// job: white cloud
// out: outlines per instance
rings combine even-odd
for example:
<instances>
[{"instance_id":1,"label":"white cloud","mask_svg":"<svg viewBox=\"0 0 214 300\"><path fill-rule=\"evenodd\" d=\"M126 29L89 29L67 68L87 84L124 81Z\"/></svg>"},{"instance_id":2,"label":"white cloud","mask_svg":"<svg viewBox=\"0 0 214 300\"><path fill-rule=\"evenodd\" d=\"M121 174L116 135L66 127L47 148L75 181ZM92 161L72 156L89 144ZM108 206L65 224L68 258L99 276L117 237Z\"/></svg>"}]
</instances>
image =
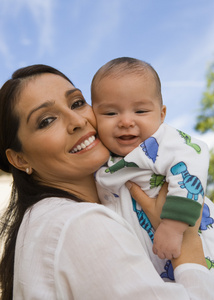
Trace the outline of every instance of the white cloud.
<instances>
[{"instance_id":1,"label":"white cloud","mask_svg":"<svg viewBox=\"0 0 214 300\"><path fill-rule=\"evenodd\" d=\"M213 41L214 25L214 19L210 17L210 13L214 8L214 2L210 1L205 5L200 5L199 3L186 5L184 10L181 5L177 12L173 11L171 15L166 18L162 25L162 29L165 34L169 35L169 32L178 38L169 39L169 44L166 43L170 50L166 53L167 49L163 48L160 52L160 56L156 60L156 65L160 66L160 70L164 70L164 77L174 80L189 80L187 84L182 85L182 87L187 85L196 80L202 80L205 78L208 65L214 58L214 45ZM167 65L166 62L166 57L167 59Z\"/></svg>"},{"instance_id":2,"label":"white cloud","mask_svg":"<svg viewBox=\"0 0 214 300\"><path fill-rule=\"evenodd\" d=\"M39 31L39 54L40 56L44 54L46 52L52 52L53 48L53 35L54 27L53 16L53 12L55 1L51 0L30 0L32 1L24 0L20 0L28 6L37 24Z\"/></svg>"},{"instance_id":3,"label":"white cloud","mask_svg":"<svg viewBox=\"0 0 214 300\"><path fill-rule=\"evenodd\" d=\"M81 62L82 65L86 60L89 61L92 59L96 59L98 52L100 56L100 50L103 51L102 42L117 34L121 23L121 11L124 4L123 0L111 0L107 1L101 1L91 2L90 10L90 18L91 20L86 29L85 27L84 44L84 48L80 48L78 52L78 56L75 60L78 64L79 67ZM74 17L75 22L79 22L79 19L81 19L81 9L85 2L85 1L80 2L76 1L74 6L72 2L72 14Z\"/></svg>"},{"instance_id":4,"label":"white cloud","mask_svg":"<svg viewBox=\"0 0 214 300\"><path fill-rule=\"evenodd\" d=\"M33 21L37 28L38 34L38 40L35 42L38 46L38 54L40 57L47 52L47 53L51 53L53 49L54 30L53 13L55 7L55 3L57 0L7 0L3 0L0 4L0 8L1 12L0 17L1 17L0 26L0 51L8 63L12 64L13 55L11 54L13 50L8 41L7 35L9 34L8 29L8 23L10 19L16 22L21 14L27 9L29 15L29 10ZM19 37L21 44L25 46L31 44L32 40L28 37Z\"/></svg>"},{"instance_id":5,"label":"white cloud","mask_svg":"<svg viewBox=\"0 0 214 300\"><path fill-rule=\"evenodd\" d=\"M6 22L4 22L7 11L7 8L8 4L7 0L2 0L2 1L0 4L0 53L4 58L4 63L8 66L6 67L11 67L11 65L12 55L8 45L6 41L4 23Z\"/></svg>"},{"instance_id":6,"label":"white cloud","mask_svg":"<svg viewBox=\"0 0 214 300\"><path fill-rule=\"evenodd\" d=\"M9 48L8 44L7 44L3 33L0 28L0 52L1 54L4 58L4 62L6 65L6 66L10 68L12 65L11 61L12 61L13 56ZM1 28L1 24L0 22L0 26Z\"/></svg>"}]
</instances>

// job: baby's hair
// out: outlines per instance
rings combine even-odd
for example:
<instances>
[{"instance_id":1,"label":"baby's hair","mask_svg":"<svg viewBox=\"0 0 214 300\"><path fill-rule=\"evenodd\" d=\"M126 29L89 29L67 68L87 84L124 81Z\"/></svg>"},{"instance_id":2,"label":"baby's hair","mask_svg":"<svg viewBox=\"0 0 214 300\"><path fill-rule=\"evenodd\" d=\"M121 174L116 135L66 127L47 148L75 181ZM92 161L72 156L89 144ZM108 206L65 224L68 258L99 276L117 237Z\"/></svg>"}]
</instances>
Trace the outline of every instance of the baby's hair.
<instances>
[{"instance_id":1,"label":"baby's hair","mask_svg":"<svg viewBox=\"0 0 214 300\"><path fill-rule=\"evenodd\" d=\"M148 63L144 61L137 59L129 57L121 57L112 60L108 62L99 69L95 74L92 80L91 86L91 90L92 100L93 102L93 93L95 92L96 86L103 78L108 77L118 78L124 75L131 74L135 74L140 76L144 75L145 76L149 73L153 75L156 84L157 94L159 99L160 97L161 105L162 105L161 83L160 79L157 73L153 67Z\"/></svg>"}]
</instances>

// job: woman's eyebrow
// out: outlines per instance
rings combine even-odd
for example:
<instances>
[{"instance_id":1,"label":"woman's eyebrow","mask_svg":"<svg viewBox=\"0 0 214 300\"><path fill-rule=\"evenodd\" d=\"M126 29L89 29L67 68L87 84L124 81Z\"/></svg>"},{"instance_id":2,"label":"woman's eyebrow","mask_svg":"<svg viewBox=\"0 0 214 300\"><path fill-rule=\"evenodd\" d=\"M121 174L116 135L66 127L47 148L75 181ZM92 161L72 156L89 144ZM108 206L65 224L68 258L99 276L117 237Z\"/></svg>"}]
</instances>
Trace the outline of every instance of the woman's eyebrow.
<instances>
[{"instance_id":1,"label":"woman's eyebrow","mask_svg":"<svg viewBox=\"0 0 214 300\"><path fill-rule=\"evenodd\" d=\"M80 92L82 94L81 90L77 88L73 89L71 89L65 92L65 96L66 98L70 95L76 92Z\"/></svg>"},{"instance_id":2,"label":"woman's eyebrow","mask_svg":"<svg viewBox=\"0 0 214 300\"><path fill-rule=\"evenodd\" d=\"M30 111L30 113L28 115L27 119L27 123L28 123L30 118L33 113L43 108L49 107L54 105L55 101L47 101L45 102L39 106ZM66 98L70 95L76 92L80 92L82 94L81 90L76 88L75 89L71 89L65 92L65 96Z\"/></svg>"},{"instance_id":3,"label":"woman's eyebrow","mask_svg":"<svg viewBox=\"0 0 214 300\"><path fill-rule=\"evenodd\" d=\"M28 123L30 118L33 113L43 108L49 107L54 105L55 101L47 101L45 102L39 106L30 111L30 113L28 115L27 119L27 123Z\"/></svg>"}]
</instances>

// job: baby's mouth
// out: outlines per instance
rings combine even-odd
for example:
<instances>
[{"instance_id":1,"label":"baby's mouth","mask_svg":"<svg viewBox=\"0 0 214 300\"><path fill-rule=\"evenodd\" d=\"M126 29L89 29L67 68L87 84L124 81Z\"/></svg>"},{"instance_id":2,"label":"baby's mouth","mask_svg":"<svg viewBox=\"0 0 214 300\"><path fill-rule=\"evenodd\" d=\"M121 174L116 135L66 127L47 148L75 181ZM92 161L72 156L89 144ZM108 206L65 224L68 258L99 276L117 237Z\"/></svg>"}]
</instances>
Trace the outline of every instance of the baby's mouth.
<instances>
[{"instance_id":1,"label":"baby's mouth","mask_svg":"<svg viewBox=\"0 0 214 300\"><path fill-rule=\"evenodd\" d=\"M133 135L123 135L119 136L116 138L117 142L121 145L133 145L138 143L139 141L139 136Z\"/></svg>"},{"instance_id":2,"label":"baby's mouth","mask_svg":"<svg viewBox=\"0 0 214 300\"><path fill-rule=\"evenodd\" d=\"M94 142L95 138L94 134L93 136L92 136L85 140L81 143L80 144L75 146L75 147L70 150L70 153L75 153L80 151L84 149L90 145L90 144Z\"/></svg>"},{"instance_id":3,"label":"baby's mouth","mask_svg":"<svg viewBox=\"0 0 214 300\"><path fill-rule=\"evenodd\" d=\"M122 135L124 136L119 136L118 139L125 140L132 140L136 138L136 136L132 135Z\"/></svg>"}]
</instances>

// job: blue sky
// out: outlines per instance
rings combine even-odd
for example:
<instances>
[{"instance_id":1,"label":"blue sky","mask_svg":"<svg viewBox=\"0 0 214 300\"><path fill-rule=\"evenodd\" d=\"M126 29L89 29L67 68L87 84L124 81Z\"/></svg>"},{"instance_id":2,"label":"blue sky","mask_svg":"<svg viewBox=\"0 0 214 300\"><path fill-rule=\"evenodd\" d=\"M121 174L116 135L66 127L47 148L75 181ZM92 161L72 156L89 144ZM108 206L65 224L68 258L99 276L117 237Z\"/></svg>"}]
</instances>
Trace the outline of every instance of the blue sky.
<instances>
[{"instance_id":1,"label":"blue sky","mask_svg":"<svg viewBox=\"0 0 214 300\"><path fill-rule=\"evenodd\" d=\"M67 75L82 91L88 102L90 103L90 83L93 75L101 65L114 58L122 56L129 56L138 58L149 62L158 72L162 82L162 90L164 103L167 107L167 115L166 122L190 134L196 134L193 129L195 124L201 98L206 86L206 74L208 66L214 59L214 0L208 0L129 0L14 0L0 0L0 86L9 78L15 69L31 64L42 63L50 65L59 69Z\"/></svg>"}]
</instances>

